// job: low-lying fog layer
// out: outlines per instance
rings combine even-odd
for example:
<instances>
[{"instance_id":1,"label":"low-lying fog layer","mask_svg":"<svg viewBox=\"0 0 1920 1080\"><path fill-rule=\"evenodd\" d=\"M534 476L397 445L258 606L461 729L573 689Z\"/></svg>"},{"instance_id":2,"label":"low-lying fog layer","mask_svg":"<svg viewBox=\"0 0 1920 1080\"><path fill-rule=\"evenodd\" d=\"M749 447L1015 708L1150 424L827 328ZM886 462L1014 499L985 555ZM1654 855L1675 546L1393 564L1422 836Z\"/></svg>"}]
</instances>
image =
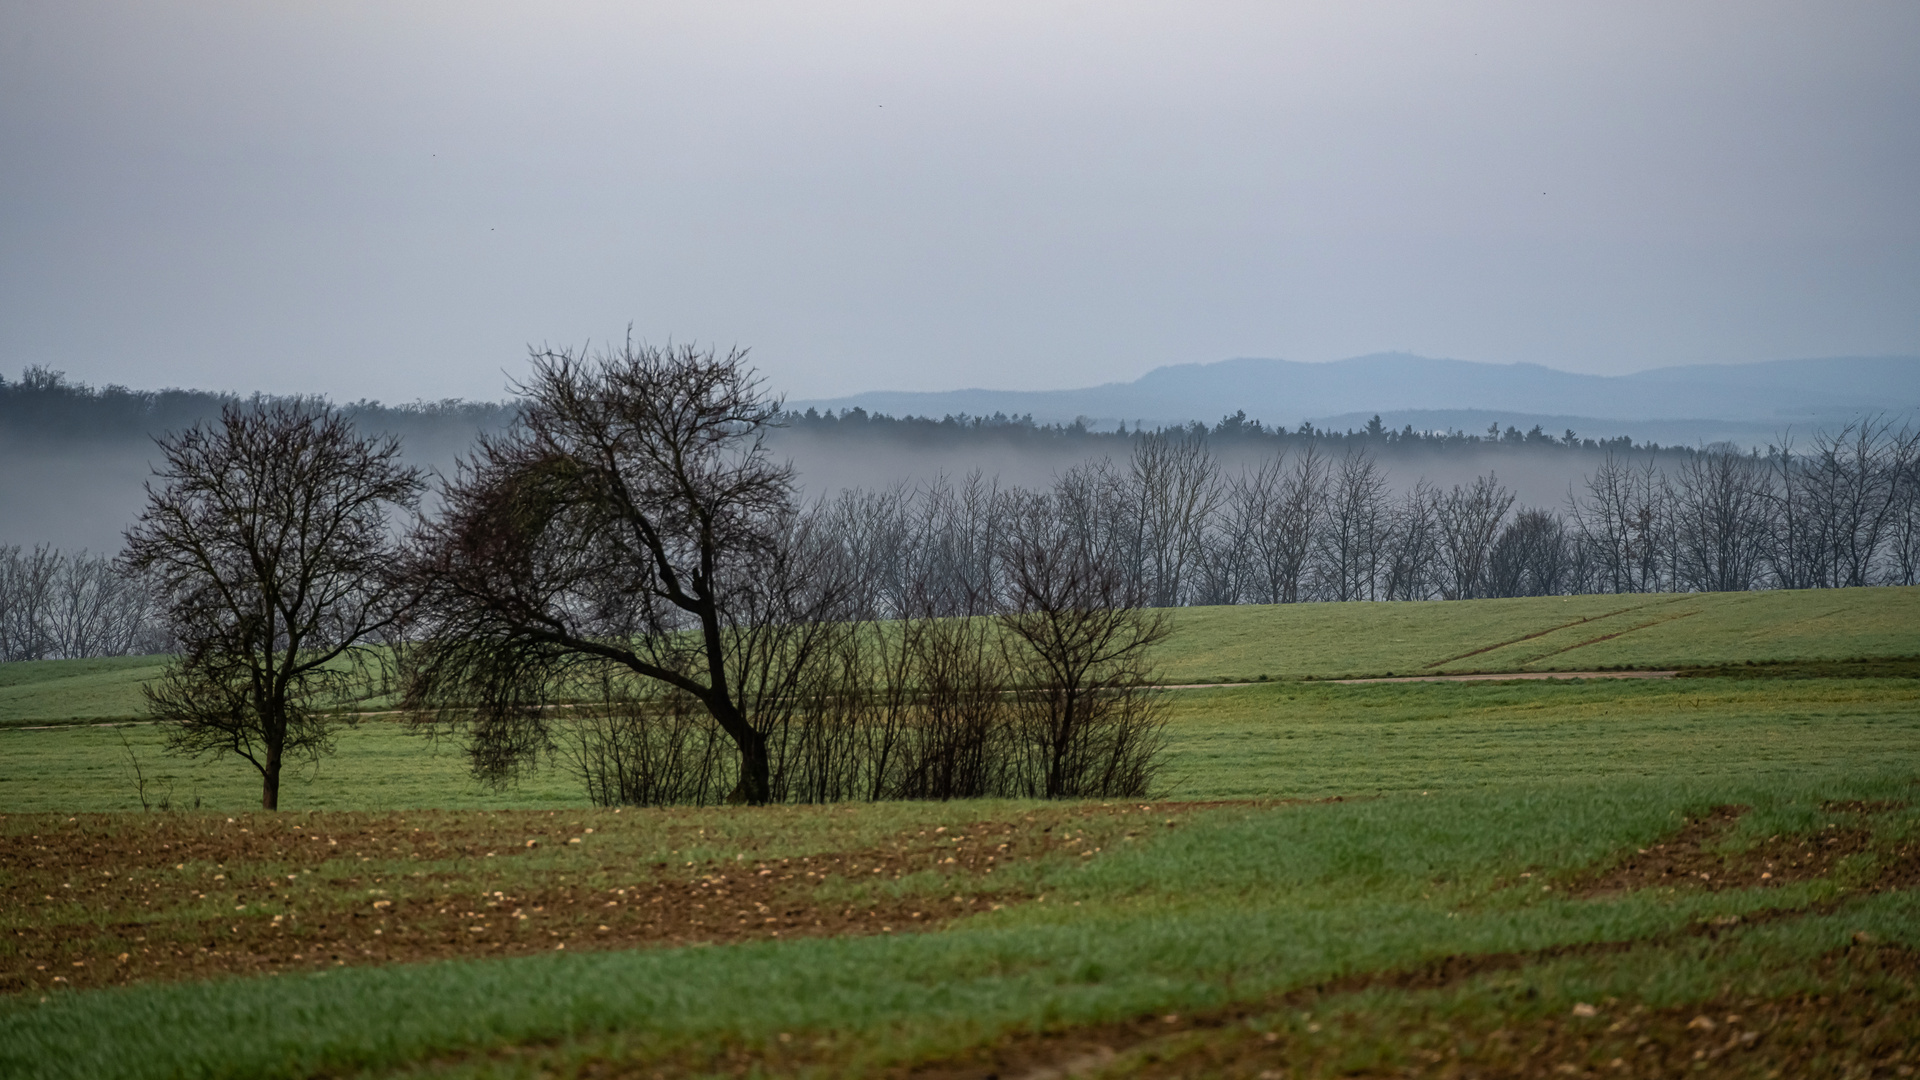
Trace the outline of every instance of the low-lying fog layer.
<instances>
[{"instance_id":1,"label":"low-lying fog layer","mask_svg":"<svg viewBox=\"0 0 1920 1080\"><path fill-rule=\"evenodd\" d=\"M792 461L809 499L853 487L872 489L923 483L941 474L958 479L976 470L1007 485L1042 487L1070 467L1105 455L1123 468L1130 445L1115 438L1040 437L1028 429L980 430L928 441L891 433L789 428L773 432L767 443L776 454ZM159 454L145 438L14 438L0 444L0 546L50 544L66 550L118 551L122 533L144 506L144 485ZM1597 449L1502 444L1433 449L1374 446L1374 452L1397 490L1421 478L1445 488L1493 470L1522 506L1557 506L1605 454ZM445 472L470 448L479 429L405 434L407 456L417 465ZM1228 476L1278 450L1270 441L1219 440L1212 447Z\"/></svg>"},{"instance_id":2,"label":"low-lying fog layer","mask_svg":"<svg viewBox=\"0 0 1920 1080\"><path fill-rule=\"evenodd\" d=\"M1005 484L1039 488L1075 465L1105 457L1124 470L1131 447L1117 441L1017 440L985 432L966 444L925 445L884 435L870 436L788 430L775 433L767 442L777 453L793 461L807 495L832 494L846 488L878 489L901 483L911 486L943 474L957 480L976 470ZM1450 487L1491 471L1526 506L1560 506L1566 501L1569 485L1577 485L1605 455L1598 449L1492 445L1441 450L1371 447L1397 491L1423 478L1435 486ZM1279 451L1272 443L1218 440L1210 446L1227 476L1256 465Z\"/></svg>"}]
</instances>

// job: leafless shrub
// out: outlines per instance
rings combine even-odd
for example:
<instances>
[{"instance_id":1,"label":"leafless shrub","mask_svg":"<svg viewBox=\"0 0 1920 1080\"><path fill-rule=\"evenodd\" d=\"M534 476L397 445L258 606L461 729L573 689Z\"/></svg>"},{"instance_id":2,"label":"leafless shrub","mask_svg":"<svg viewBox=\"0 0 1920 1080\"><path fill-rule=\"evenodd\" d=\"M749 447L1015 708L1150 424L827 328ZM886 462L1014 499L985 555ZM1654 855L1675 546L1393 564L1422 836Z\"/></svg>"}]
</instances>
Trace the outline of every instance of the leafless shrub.
<instances>
[{"instance_id":1,"label":"leafless shrub","mask_svg":"<svg viewBox=\"0 0 1920 1080\"><path fill-rule=\"evenodd\" d=\"M627 687L603 686L598 698L558 711L553 727L556 752L566 767L581 780L590 799L599 806L634 805L714 804L736 788L733 746L699 702L679 690L631 684Z\"/></svg>"}]
</instances>

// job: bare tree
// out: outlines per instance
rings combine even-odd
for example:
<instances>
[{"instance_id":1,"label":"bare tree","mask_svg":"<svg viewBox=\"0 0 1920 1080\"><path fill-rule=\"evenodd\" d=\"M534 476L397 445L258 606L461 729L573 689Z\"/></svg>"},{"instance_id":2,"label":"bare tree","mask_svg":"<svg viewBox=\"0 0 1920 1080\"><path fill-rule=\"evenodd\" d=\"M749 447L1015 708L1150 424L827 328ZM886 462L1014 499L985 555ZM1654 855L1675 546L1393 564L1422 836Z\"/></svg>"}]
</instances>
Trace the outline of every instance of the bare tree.
<instances>
[{"instance_id":1,"label":"bare tree","mask_svg":"<svg viewBox=\"0 0 1920 1080\"><path fill-rule=\"evenodd\" d=\"M182 649L159 681L144 687L152 715L169 726L169 748L190 755L231 753L248 761L261 775L263 809L277 809L282 771L289 757L328 752L332 725L325 710L367 691L383 661L370 641L397 618L392 514L412 512L423 484L419 473L400 464L397 438L359 438L346 418L327 406L285 401L254 408L228 405L218 426L200 426L157 440L166 463L148 487L148 506L127 536L124 564L155 582L166 628Z\"/></svg>"},{"instance_id":2,"label":"bare tree","mask_svg":"<svg viewBox=\"0 0 1920 1080\"><path fill-rule=\"evenodd\" d=\"M1786 432L1767 457L1768 479L1765 489L1770 500L1768 518L1772 525L1765 556L1770 585L1780 588L1815 588L1827 583L1832 562L1832 545L1824 530L1824 515L1819 514L1808 473L1797 454L1791 432Z\"/></svg>"},{"instance_id":3,"label":"bare tree","mask_svg":"<svg viewBox=\"0 0 1920 1080\"><path fill-rule=\"evenodd\" d=\"M1237 482L1233 496L1242 507L1236 511L1248 518L1255 567L1250 575L1257 597L1265 603L1291 603L1310 598L1306 592L1316 532L1321 526L1326 507L1328 460L1315 443L1309 442L1289 461L1284 454L1273 457Z\"/></svg>"},{"instance_id":4,"label":"bare tree","mask_svg":"<svg viewBox=\"0 0 1920 1080\"><path fill-rule=\"evenodd\" d=\"M14 661L47 659L57 655L52 624L57 579L65 560L60 552L48 545L41 545L28 550L15 547L0 548L0 660Z\"/></svg>"},{"instance_id":5,"label":"bare tree","mask_svg":"<svg viewBox=\"0 0 1920 1080\"><path fill-rule=\"evenodd\" d=\"M1161 746L1163 718L1149 663L1150 650L1170 632L1164 611L1143 608L1139 587L1123 572L1074 540L1047 496L1033 495L1026 499L1008 529L1005 554L1015 607L999 619L1022 675L1020 739L1026 758L1024 794L1050 798L1142 795L1150 784Z\"/></svg>"},{"instance_id":6,"label":"bare tree","mask_svg":"<svg viewBox=\"0 0 1920 1080\"><path fill-rule=\"evenodd\" d=\"M1196 560L1190 599L1195 605L1234 605L1247 602L1250 595L1250 575L1253 568L1253 534L1251 523L1235 499L1239 484L1235 481L1228 481L1220 510L1213 515L1203 536Z\"/></svg>"},{"instance_id":7,"label":"bare tree","mask_svg":"<svg viewBox=\"0 0 1920 1080\"><path fill-rule=\"evenodd\" d=\"M811 666L828 655L855 590L823 557L815 519L797 512L791 468L771 460L761 436L779 413L779 402L764 395L743 353L628 343L597 355L551 350L535 353L520 427L487 441L444 490L445 513L421 534L413 569L423 595L408 670L406 706L421 721L463 727L477 774L498 780L511 775L552 743L548 709L559 689L591 672L663 683L698 701L737 749L737 800L759 805L773 799L770 736L799 706Z\"/></svg>"},{"instance_id":8,"label":"bare tree","mask_svg":"<svg viewBox=\"0 0 1920 1080\"><path fill-rule=\"evenodd\" d=\"M1668 552L1666 486L1651 457L1638 467L1610 452L1595 473L1586 479L1586 498L1568 497L1569 515L1577 541L1587 549L1603 591L1614 593L1652 592L1661 590L1663 562Z\"/></svg>"},{"instance_id":9,"label":"bare tree","mask_svg":"<svg viewBox=\"0 0 1920 1080\"><path fill-rule=\"evenodd\" d=\"M819 510L824 526L844 549L844 557L863 569L854 582L848 605L858 617L881 618L905 608L912 563L917 550L910 517L914 494L902 483L879 491L845 490Z\"/></svg>"},{"instance_id":10,"label":"bare tree","mask_svg":"<svg viewBox=\"0 0 1920 1080\"><path fill-rule=\"evenodd\" d=\"M1149 434L1136 439L1130 464L1132 482L1142 525L1151 603L1157 607L1174 607L1186 602L1189 577L1201 554L1206 525L1221 499L1217 465L1200 435Z\"/></svg>"},{"instance_id":11,"label":"bare tree","mask_svg":"<svg viewBox=\"0 0 1920 1080\"><path fill-rule=\"evenodd\" d=\"M1075 466L1058 476L1051 490L1055 519L1066 532L1068 541L1106 566L1117 568L1140 595L1147 595L1150 572L1145 527L1141 507L1128 476L1121 475L1105 458ZM1017 492L1010 498L1009 507L1020 507L1032 493Z\"/></svg>"},{"instance_id":12,"label":"bare tree","mask_svg":"<svg viewBox=\"0 0 1920 1080\"><path fill-rule=\"evenodd\" d=\"M1915 440L1912 431L1895 432L1886 419L1862 419L1833 432L1817 432L1813 438L1813 453L1802 463L1801 483L1816 535L1831 552L1818 583L1832 588L1877 584L1877 562L1894 522L1902 460L1913 457Z\"/></svg>"},{"instance_id":13,"label":"bare tree","mask_svg":"<svg viewBox=\"0 0 1920 1080\"><path fill-rule=\"evenodd\" d=\"M1489 581L1488 596L1507 597L1556 595L1566 590L1570 570L1569 543L1564 523L1558 515L1544 509L1528 508L1520 511L1502 531L1490 554L1488 574Z\"/></svg>"},{"instance_id":14,"label":"bare tree","mask_svg":"<svg viewBox=\"0 0 1920 1080\"><path fill-rule=\"evenodd\" d=\"M1388 533L1387 477L1371 454L1363 448L1350 449L1334 470L1318 541L1320 594L1333 601L1375 600Z\"/></svg>"},{"instance_id":15,"label":"bare tree","mask_svg":"<svg viewBox=\"0 0 1920 1080\"><path fill-rule=\"evenodd\" d=\"M1913 585L1920 582L1920 433L1915 433L1907 442L1895 475L1894 506L1889 532L1889 561L1888 584Z\"/></svg>"},{"instance_id":16,"label":"bare tree","mask_svg":"<svg viewBox=\"0 0 1920 1080\"><path fill-rule=\"evenodd\" d=\"M0 547L0 661L100 657L164 651L167 647L163 631L155 624L150 584L141 576L127 573L106 556L94 556L83 550L69 554L44 544L25 551L17 547Z\"/></svg>"},{"instance_id":17,"label":"bare tree","mask_svg":"<svg viewBox=\"0 0 1920 1080\"><path fill-rule=\"evenodd\" d=\"M1745 591L1758 585L1771 530L1766 473L1757 459L1726 446L1690 457L1676 468L1674 485L1675 587L1703 591Z\"/></svg>"},{"instance_id":18,"label":"bare tree","mask_svg":"<svg viewBox=\"0 0 1920 1080\"><path fill-rule=\"evenodd\" d=\"M1394 507L1388 536L1384 596L1388 600L1422 600L1430 598L1436 589L1439 561L1439 494L1423 478L1403 494Z\"/></svg>"},{"instance_id":19,"label":"bare tree","mask_svg":"<svg viewBox=\"0 0 1920 1080\"><path fill-rule=\"evenodd\" d=\"M1009 503L1006 493L976 469L956 488L941 476L917 493L917 513L913 521L912 549L916 556L905 579L911 583L911 595L903 596L901 610L938 615L968 616L985 614L996 606L1000 587L996 548Z\"/></svg>"},{"instance_id":20,"label":"bare tree","mask_svg":"<svg viewBox=\"0 0 1920 1080\"><path fill-rule=\"evenodd\" d=\"M1447 599L1465 599L1486 596L1490 587L1489 571L1492 549L1508 511L1514 500L1514 495L1498 484L1496 476L1489 474L1477 478L1470 487L1456 486L1437 503L1437 513L1442 595Z\"/></svg>"}]
</instances>

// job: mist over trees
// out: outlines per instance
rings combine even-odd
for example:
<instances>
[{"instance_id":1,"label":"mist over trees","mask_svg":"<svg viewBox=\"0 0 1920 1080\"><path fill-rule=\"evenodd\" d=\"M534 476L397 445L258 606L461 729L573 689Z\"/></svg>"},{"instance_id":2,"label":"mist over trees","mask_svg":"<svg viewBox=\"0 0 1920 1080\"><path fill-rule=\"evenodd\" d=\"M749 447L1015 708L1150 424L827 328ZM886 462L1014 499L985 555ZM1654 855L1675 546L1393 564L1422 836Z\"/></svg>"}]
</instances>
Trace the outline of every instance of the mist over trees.
<instances>
[{"instance_id":1,"label":"mist over trees","mask_svg":"<svg viewBox=\"0 0 1920 1080\"><path fill-rule=\"evenodd\" d=\"M32 366L17 378L0 377L0 546L31 548L45 543L69 551L117 552L123 531L145 503L143 485L160 458L153 439L203 423L217 423L223 408L232 403L260 407L291 399L313 407L327 404L314 397L293 399L261 395L241 396L193 390L138 390L117 386L93 387L70 380L62 373ZM366 433L399 436L409 464L445 472L482 432L502 430L514 421L516 404L450 401L390 405L361 401L333 407Z\"/></svg>"},{"instance_id":2,"label":"mist over trees","mask_svg":"<svg viewBox=\"0 0 1920 1080\"><path fill-rule=\"evenodd\" d=\"M954 501L990 499L977 485L945 480L941 462L1030 463L1026 487L1051 492L1138 561L1134 571L1151 606L1781 587L1912 582L1920 547L1914 515L1913 435L1884 421L1863 420L1747 454L1727 445L1690 449L1533 431L1426 432L1373 425L1350 431L1272 428L1242 415L1160 431L1093 431L1084 424L1046 425L1021 417L894 418L853 409L838 415L789 411L767 419L774 457L791 448L815 463L815 486L800 498L834 501L835 457L887 464L925 451L936 472L923 480L868 487L924 518L941 538L910 554L872 539L853 558L872 569L903 558L964 568L935 587L941 594L989 596L997 558L988 539L998 511ZM106 557L31 541L0 548L0 658L41 660L169 649L143 584L117 576ZM208 420L239 398L195 391L87 387L31 367L18 379L0 382L0 446L16 476L55 460L85 470L95 444L125 445L132 493L154 454L149 431L177 430ZM363 402L338 410L361 428L401 436L415 462L431 456L446 467L479 436L508 430L524 406L449 402L393 407ZM112 479L40 484L65 513ZM90 529L114 540L138 505L132 501L108 528ZM55 516L28 509L7 515L16 524ZM1020 486L1002 474L995 499ZM1457 484L1430 482L1435 473L1461 478Z\"/></svg>"},{"instance_id":3,"label":"mist over trees","mask_svg":"<svg viewBox=\"0 0 1920 1080\"><path fill-rule=\"evenodd\" d=\"M1044 493L1077 530L1096 540L1149 606L1320 601L1459 599L1510 596L1839 587L1914 583L1920 528L1920 431L1865 419L1762 456L1717 448L1660 459L1647 452L1611 451L1555 505L1521 506L1493 471L1443 490L1420 477L1401 489L1364 442L1305 438L1274 443L1268 456L1229 471L1217 458L1211 433L1197 430L1135 434L1124 464L1103 460L1069 469ZM911 567L971 549L966 537L983 526L997 530L1033 492L975 475L871 494L847 493L835 504L842 522L864 512L861 523L839 527L862 536L861 559L878 581L904 580ZM967 596L999 597L1013 571L986 547L966 558Z\"/></svg>"},{"instance_id":4,"label":"mist over trees","mask_svg":"<svg viewBox=\"0 0 1920 1080\"><path fill-rule=\"evenodd\" d=\"M111 558L82 551L68 553L43 545L28 549L12 546L0 547L0 662L88 658L155 653L166 650L171 642L159 621L149 582L141 575L125 573Z\"/></svg>"},{"instance_id":5,"label":"mist over trees","mask_svg":"<svg viewBox=\"0 0 1920 1080\"><path fill-rule=\"evenodd\" d=\"M142 485L158 461L152 438L216 419L227 403L262 405L277 399L193 391L91 387L44 368L30 368L18 377L0 380L0 544L112 553L145 499ZM845 487L875 488L980 470L1010 483L1045 488L1052 477L1088 460L1129 458L1137 431L1096 430L1085 424L1037 424L1022 416L896 418L849 410L839 416L787 411L766 435L774 457L793 460L805 498L829 497ZM1629 439L1553 436L1544 431L1425 431L1363 423L1351 432L1299 427L1279 429L1237 414L1205 430L1215 460L1228 474L1284 445L1314 443L1337 459L1348 445L1364 445L1398 485L1421 474L1443 487L1494 468L1522 503L1557 502L1569 482L1594 469L1604 453L1655 450ZM337 406L363 432L400 436L408 463L447 475L480 435L504 433L518 417L521 404L448 401L390 405L361 401ZM1658 447L1662 459L1690 451Z\"/></svg>"}]
</instances>

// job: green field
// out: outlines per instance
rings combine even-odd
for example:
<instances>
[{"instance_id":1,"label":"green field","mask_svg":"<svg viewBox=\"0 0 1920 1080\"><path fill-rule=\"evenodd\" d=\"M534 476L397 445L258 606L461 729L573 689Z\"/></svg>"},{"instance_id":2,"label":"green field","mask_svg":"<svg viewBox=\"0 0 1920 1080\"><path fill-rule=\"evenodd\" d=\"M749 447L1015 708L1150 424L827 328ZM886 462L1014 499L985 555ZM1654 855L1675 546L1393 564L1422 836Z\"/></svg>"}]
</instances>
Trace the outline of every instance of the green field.
<instances>
[{"instance_id":1,"label":"green field","mask_svg":"<svg viewBox=\"0 0 1920 1080\"><path fill-rule=\"evenodd\" d=\"M0 727L123 720L141 717L145 711L140 684L160 676L166 658L149 656L5 663L0 665Z\"/></svg>"},{"instance_id":2,"label":"green field","mask_svg":"<svg viewBox=\"0 0 1920 1080\"><path fill-rule=\"evenodd\" d=\"M1342 685L1318 683L1257 684L1172 693L1167 755L1159 794L1182 799L1287 798L1642 777L1686 761L1686 774L1783 780L1808 767L1836 769L1883 754L1905 761L1920 755L1920 679L1711 679ZM155 726L0 730L0 812L140 810L133 760L147 776L147 803L238 812L258 806L257 779L244 763L167 757ZM394 721L367 721L340 733L337 753L287 779L281 801L286 809L547 808L587 805L581 786L563 770L549 766L503 792L472 782L456 745L424 741Z\"/></svg>"},{"instance_id":3,"label":"green field","mask_svg":"<svg viewBox=\"0 0 1920 1080\"><path fill-rule=\"evenodd\" d=\"M1172 694L1167 762L1155 804L970 803L617 811L588 809L565 773L545 771L504 792L474 786L457 754L374 720L342 732L339 753L285 788L281 815L243 812L258 798L245 766L164 758L152 726L22 728L67 675L14 675L0 771L0 1076L1244 1076L1902 1076L1920 1065L1920 682L1905 665L1821 663L1920 655L1920 590L1185 610L1165 663L1176 681L1281 680ZM1343 685L1299 677L1528 669L1722 667L1707 678ZM138 813L131 761L170 785L172 812ZM99 696L138 665L70 673Z\"/></svg>"},{"instance_id":4,"label":"green field","mask_svg":"<svg viewBox=\"0 0 1920 1080\"><path fill-rule=\"evenodd\" d=\"M1555 597L1497 600L1285 605L1180 609L1175 632L1160 655L1170 681L1325 678L1482 672L1580 671L1616 668L1655 669L1792 661L1920 656L1920 587L1705 594Z\"/></svg>"},{"instance_id":5,"label":"green field","mask_svg":"<svg viewBox=\"0 0 1920 1080\"><path fill-rule=\"evenodd\" d=\"M1793 661L1920 657L1920 587L1709 594L1556 597L1497 600L1247 606L1176 609L1172 614L1175 632L1156 656L1162 675L1170 683L1334 678L1445 673L1653 669ZM139 683L158 675L163 657L0 664L0 727L137 719L144 713Z\"/></svg>"}]
</instances>

